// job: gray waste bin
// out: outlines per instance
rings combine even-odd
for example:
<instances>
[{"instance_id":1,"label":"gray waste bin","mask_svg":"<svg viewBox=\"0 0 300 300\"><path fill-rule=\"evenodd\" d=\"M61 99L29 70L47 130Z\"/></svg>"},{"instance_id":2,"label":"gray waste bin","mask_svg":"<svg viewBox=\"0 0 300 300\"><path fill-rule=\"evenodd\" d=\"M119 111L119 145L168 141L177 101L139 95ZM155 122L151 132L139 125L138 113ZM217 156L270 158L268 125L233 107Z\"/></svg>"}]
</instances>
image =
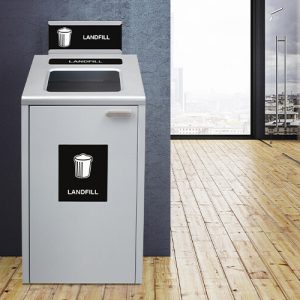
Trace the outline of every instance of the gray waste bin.
<instances>
[{"instance_id":1,"label":"gray waste bin","mask_svg":"<svg viewBox=\"0 0 300 300\"><path fill-rule=\"evenodd\" d=\"M28 77L22 98L22 189L23 279L24 283L140 283L142 279L144 183L145 97L136 55L83 53L66 53L35 56ZM64 64L59 62L79 60L84 58L85 64ZM88 63L96 59L101 60L101 64ZM54 59L56 63L48 63Z\"/></svg>"}]
</instances>

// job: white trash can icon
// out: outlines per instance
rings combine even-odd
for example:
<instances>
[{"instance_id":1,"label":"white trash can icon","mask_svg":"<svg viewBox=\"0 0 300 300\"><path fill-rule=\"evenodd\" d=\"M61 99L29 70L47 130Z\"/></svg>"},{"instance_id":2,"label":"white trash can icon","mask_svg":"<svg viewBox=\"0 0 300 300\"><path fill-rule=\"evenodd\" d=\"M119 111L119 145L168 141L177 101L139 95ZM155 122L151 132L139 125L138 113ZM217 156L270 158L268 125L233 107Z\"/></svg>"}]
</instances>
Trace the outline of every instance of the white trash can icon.
<instances>
[{"instance_id":1,"label":"white trash can icon","mask_svg":"<svg viewBox=\"0 0 300 300\"><path fill-rule=\"evenodd\" d=\"M64 27L57 30L58 36L58 43L59 47L65 48L70 46L71 42L71 38L72 30L66 27Z\"/></svg>"},{"instance_id":2,"label":"white trash can icon","mask_svg":"<svg viewBox=\"0 0 300 300\"><path fill-rule=\"evenodd\" d=\"M87 178L90 176L91 171L91 167L93 159L93 157L87 154L83 153L82 153L75 156L74 157L75 173L75 177L78 178L82 179Z\"/></svg>"}]
</instances>

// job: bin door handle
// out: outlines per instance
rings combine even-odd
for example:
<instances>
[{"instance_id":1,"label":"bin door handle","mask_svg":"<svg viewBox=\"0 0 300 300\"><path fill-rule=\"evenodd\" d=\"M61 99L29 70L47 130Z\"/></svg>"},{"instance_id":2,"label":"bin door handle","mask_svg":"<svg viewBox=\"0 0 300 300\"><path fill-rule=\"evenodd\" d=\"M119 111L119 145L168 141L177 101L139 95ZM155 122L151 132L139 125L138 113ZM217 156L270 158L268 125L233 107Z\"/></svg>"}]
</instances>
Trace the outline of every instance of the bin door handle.
<instances>
[{"instance_id":1,"label":"bin door handle","mask_svg":"<svg viewBox=\"0 0 300 300\"><path fill-rule=\"evenodd\" d=\"M106 112L106 116L112 118L129 118L133 116L133 114L132 110L110 110Z\"/></svg>"}]
</instances>

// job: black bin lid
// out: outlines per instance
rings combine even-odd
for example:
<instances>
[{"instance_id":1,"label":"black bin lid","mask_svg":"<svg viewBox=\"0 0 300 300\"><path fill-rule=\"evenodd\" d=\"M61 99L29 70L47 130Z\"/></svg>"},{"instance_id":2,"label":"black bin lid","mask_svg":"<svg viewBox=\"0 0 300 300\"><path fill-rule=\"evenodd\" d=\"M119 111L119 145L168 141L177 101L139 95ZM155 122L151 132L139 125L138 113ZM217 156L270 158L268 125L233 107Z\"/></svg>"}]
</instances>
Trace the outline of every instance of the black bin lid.
<instances>
[{"instance_id":1,"label":"black bin lid","mask_svg":"<svg viewBox=\"0 0 300 300\"><path fill-rule=\"evenodd\" d=\"M99 70L91 71L64 71L58 70L56 71L51 71L48 82L47 89L48 92L114 92L121 90L119 71L108 71L104 70L98 71Z\"/></svg>"}]
</instances>

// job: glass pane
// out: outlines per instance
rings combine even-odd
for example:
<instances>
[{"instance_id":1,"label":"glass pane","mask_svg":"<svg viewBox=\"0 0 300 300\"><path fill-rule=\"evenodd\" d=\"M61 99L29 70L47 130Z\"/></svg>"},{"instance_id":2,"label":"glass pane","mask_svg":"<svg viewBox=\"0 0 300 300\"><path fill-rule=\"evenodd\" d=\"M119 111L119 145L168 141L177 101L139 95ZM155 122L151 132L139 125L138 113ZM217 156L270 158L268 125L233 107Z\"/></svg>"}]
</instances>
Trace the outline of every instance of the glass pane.
<instances>
[{"instance_id":1,"label":"glass pane","mask_svg":"<svg viewBox=\"0 0 300 300\"><path fill-rule=\"evenodd\" d=\"M251 78L251 13L250 0L211 0L207 1L191 0L171 0L171 38L172 42L171 49L172 53L171 118L171 134L182 135L250 135L250 114L251 100L250 96Z\"/></svg>"},{"instance_id":2,"label":"glass pane","mask_svg":"<svg viewBox=\"0 0 300 300\"><path fill-rule=\"evenodd\" d=\"M50 74L47 89L47 91L52 92L105 92L120 91L120 81L119 72L115 71L51 71Z\"/></svg>"},{"instance_id":3,"label":"glass pane","mask_svg":"<svg viewBox=\"0 0 300 300\"><path fill-rule=\"evenodd\" d=\"M300 123L299 117L300 99L300 85L299 81L300 73L300 37L299 39L300 30L298 25L300 10L300 0L294 0L284 1L282 0L266 0L265 37L266 56L265 101L265 131L266 135L298 135Z\"/></svg>"}]
</instances>

